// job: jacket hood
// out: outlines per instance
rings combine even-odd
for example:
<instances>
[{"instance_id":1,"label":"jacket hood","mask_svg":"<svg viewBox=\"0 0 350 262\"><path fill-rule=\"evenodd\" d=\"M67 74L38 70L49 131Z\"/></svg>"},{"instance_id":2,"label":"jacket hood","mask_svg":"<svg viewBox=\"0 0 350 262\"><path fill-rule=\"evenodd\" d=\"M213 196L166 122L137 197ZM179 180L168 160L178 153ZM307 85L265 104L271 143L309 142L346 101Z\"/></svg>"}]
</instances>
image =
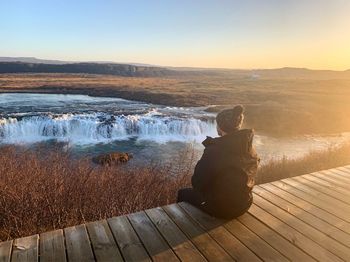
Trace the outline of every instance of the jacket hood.
<instances>
[{"instance_id":1,"label":"jacket hood","mask_svg":"<svg viewBox=\"0 0 350 262\"><path fill-rule=\"evenodd\" d=\"M221 137L215 137L215 138L208 136L206 138L202 143L205 147L207 147L214 144L222 142L228 142L232 140L236 140L239 139L243 141L249 141L253 139L254 135L254 130L252 129L241 129L234 132Z\"/></svg>"},{"instance_id":2,"label":"jacket hood","mask_svg":"<svg viewBox=\"0 0 350 262\"><path fill-rule=\"evenodd\" d=\"M202 143L206 148L212 146L216 147L217 146L223 149L225 149L229 151L249 152L252 147L253 140L254 134L254 130L252 129L241 129L234 132L221 137L211 138L213 137L207 137Z\"/></svg>"}]
</instances>

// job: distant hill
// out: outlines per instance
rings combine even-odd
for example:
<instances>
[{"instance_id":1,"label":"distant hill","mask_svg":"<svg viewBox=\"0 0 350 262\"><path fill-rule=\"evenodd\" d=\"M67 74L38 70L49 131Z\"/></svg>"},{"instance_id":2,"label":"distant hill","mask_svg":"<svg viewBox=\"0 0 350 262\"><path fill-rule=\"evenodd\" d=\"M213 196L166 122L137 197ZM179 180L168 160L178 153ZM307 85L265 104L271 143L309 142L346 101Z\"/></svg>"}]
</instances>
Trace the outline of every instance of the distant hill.
<instances>
[{"instance_id":1,"label":"distant hill","mask_svg":"<svg viewBox=\"0 0 350 262\"><path fill-rule=\"evenodd\" d=\"M71 62L62 61L58 60L50 60L38 59L34 57L0 57L0 62L14 62L31 63L35 63L52 64L67 64Z\"/></svg>"},{"instance_id":2,"label":"distant hill","mask_svg":"<svg viewBox=\"0 0 350 262\"><path fill-rule=\"evenodd\" d=\"M254 73L259 76L273 78L291 78L312 79L331 79L346 78L350 78L350 70L341 71L329 70L313 70L305 68L300 68L284 67L286 68L272 69L265 69L253 70Z\"/></svg>"},{"instance_id":3,"label":"distant hill","mask_svg":"<svg viewBox=\"0 0 350 262\"><path fill-rule=\"evenodd\" d=\"M83 63L80 61L72 61L52 60L40 59L33 57L0 57L0 62L13 62L32 63L52 64L64 64ZM140 66L155 67L155 65L139 63L117 63L109 61L84 61L84 63L88 63L105 64L127 64L131 65Z\"/></svg>"},{"instance_id":4,"label":"distant hill","mask_svg":"<svg viewBox=\"0 0 350 262\"><path fill-rule=\"evenodd\" d=\"M98 63L81 63L59 64L30 63L19 62L0 62L0 73L73 73L96 74L103 74L123 76L130 76L142 77L155 76L153 77L162 76L177 75L182 73L180 72L159 67L141 66L130 65L126 64Z\"/></svg>"},{"instance_id":5,"label":"distant hill","mask_svg":"<svg viewBox=\"0 0 350 262\"><path fill-rule=\"evenodd\" d=\"M135 77L154 77L177 76L215 76L241 78L249 79L274 78L282 78L295 79L299 78L306 79L334 79L343 78L350 79L350 70L341 71L327 70L313 70L305 68L297 68L289 67L273 69L256 69L252 70L244 69L199 68L179 67L165 67L136 63L132 63L94 62L71 62L56 60L48 60L38 59L34 57L0 57L0 73L71 73L98 74L124 76Z\"/></svg>"}]
</instances>

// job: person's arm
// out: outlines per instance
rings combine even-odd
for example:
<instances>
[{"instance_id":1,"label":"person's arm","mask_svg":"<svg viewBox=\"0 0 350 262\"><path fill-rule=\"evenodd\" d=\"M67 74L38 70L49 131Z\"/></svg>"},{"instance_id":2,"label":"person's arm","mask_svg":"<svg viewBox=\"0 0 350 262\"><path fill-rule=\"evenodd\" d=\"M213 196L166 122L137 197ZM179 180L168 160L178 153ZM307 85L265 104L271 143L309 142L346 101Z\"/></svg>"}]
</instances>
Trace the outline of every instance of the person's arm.
<instances>
[{"instance_id":1,"label":"person's arm","mask_svg":"<svg viewBox=\"0 0 350 262\"><path fill-rule=\"evenodd\" d=\"M198 162L195 168L194 173L191 180L193 188L197 190L202 193L207 191L208 186L210 185L215 175L215 161L216 157L212 149L209 147L205 149L203 154L201 158Z\"/></svg>"}]
</instances>

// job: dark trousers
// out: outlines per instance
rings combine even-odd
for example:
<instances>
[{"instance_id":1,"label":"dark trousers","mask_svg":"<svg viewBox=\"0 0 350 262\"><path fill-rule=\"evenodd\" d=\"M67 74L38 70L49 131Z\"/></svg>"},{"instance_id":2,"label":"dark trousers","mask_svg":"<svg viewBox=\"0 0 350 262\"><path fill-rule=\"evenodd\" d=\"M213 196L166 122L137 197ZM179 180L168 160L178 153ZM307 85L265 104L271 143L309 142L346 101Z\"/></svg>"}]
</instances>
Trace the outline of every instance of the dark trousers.
<instances>
[{"instance_id":1,"label":"dark trousers","mask_svg":"<svg viewBox=\"0 0 350 262\"><path fill-rule=\"evenodd\" d=\"M252 203L252 199L245 203L243 201L242 206L230 207L226 205L224 206L217 204L213 205L208 203L204 201L203 197L196 191L192 188L183 188L178 191L177 202L186 202L192 205L197 207L212 216L226 219L230 219L235 218L245 213L249 208Z\"/></svg>"},{"instance_id":2,"label":"dark trousers","mask_svg":"<svg viewBox=\"0 0 350 262\"><path fill-rule=\"evenodd\" d=\"M199 193L193 190L193 188L183 188L178 191L177 200L177 202L186 202L191 204L197 207L199 207L203 206L204 202L203 199Z\"/></svg>"}]
</instances>

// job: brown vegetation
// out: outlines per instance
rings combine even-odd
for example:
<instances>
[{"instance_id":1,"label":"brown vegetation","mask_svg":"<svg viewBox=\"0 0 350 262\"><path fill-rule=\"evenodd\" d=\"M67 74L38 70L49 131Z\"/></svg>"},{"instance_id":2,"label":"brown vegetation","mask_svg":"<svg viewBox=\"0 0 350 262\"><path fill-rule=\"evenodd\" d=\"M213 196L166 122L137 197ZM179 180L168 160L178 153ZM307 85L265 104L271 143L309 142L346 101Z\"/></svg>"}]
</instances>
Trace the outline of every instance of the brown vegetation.
<instances>
[{"instance_id":1,"label":"brown vegetation","mask_svg":"<svg viewBox=\"0 0 350 262\"><path fill-rule=\"evenodd\" d=\"M130 168L118 166L105 167L93 166L89 160L82 160L72 159L69 155L58 150L47 152L34 151L8 147L0 148L0 241L8 239L32 234L49 230L128 213L157 206L173 203L176 199L177 190L189 184L189 180L192 169L192 158L180 158L172 164L162 165L151 164L146 167L134 167Z\"/></svg>"},{"instance_id":2,"label":"brown vegetation","mask_svg":"<svg viewBox=\"0 0 350 262\"><path fill-rule=\"evenodd\" d=\"M266 183L277 180L281 179L305 174L322 170L333 168L350 164L350 144L346 144L340 147L330 147L326 150L322 151L313 151L301 158L293 159L289 159L285 157L280 160L272 160L264 165L260 167L257 178L257 184Z\"/></svg>"},{"instance_id":3,"label":"brown vegetation","mask_svg":"<svg viewBox=\"0 0 350 262\"><path fill-rule=\"evenodd\" d=\"M78 224L137 211L174 202L179 188L189 186L195 158L192 152L180 153L178 158L171 164L150 164L144 167L124 166L98 167L91 165L90 160L85 159L77 160L59 150L53 150L49 152L40 150L28 150L12 147L1 147L0 152L0 241ZM327 151L311 153L304 158L296 160L285 159L278 161L272 161L260 168L257 179L257 183L262 183L329 168L350 164L350 145L346 145L341 148L331 148Z\"/></svg>"}]
</instances>

